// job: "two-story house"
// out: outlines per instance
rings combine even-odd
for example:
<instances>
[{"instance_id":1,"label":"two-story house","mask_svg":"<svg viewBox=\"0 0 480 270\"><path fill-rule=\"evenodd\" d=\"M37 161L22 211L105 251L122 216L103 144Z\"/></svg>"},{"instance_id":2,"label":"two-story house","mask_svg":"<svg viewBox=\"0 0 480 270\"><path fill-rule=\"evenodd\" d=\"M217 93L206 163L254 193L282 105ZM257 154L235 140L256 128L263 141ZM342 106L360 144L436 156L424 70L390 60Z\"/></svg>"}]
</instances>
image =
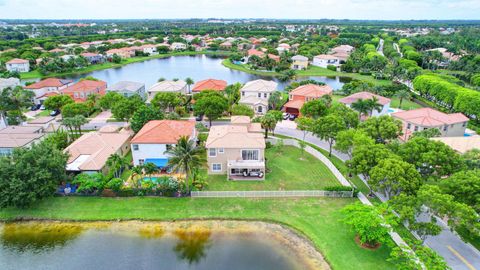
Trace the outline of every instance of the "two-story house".
<instances>
[{"instance_id":1,"label":"two-story house","mask_svg":"<svg viewBox=\"0 0 480 270\"><path fill-rule=\"evenodd\" d=\"M186 135L191 140L196 140L197 134L194 121L160 120L153 120L144 125L140 131L135 135L131 141L131 147L133 162L135 166L147 163L152 163L162 170L168 170L168 164L169 156L166 152L177 144L179 138Z\"/></svg>"},{"instance_id":2,"label":"two-story house","mask_svg":"<svg viewBox=\"0 0 480 270\"><path fill-rule=\"evenodd\" d=\"M104 62L104 58L101 54L88 52L84 52L86 53L82 53L81 56L83 56L88 62L92 64L96 64Z\"/></svg>"},{"instance_id":3,"label":"two-story house","mask_svg":"<svg viewBox=\"0 0 480 270\"><path fill-rule=\"evenodd\" d=\"M323 55L318 55L313 58L313 60L312 65L320 67L326 68L331 65L336 67L340 66L340 60L337 56L325 54L321 54Z\"/></svg>"},{"instance_id":4,"label":"two-story house","mask_svg":"<svg viewBox=\"0 0 480 270\"><path fill-rule=\"evenodd\" d=\"M429 108L422 108L418 109L393 113L391 116L402 121L403 125L403 134L401 137L402 140L408 140L413 133L417 131L421 131L434 128L438 129L440 131L441 137L459 137L464 136L469 119L461 113L448 114Z\"/></svg>"},{"instance_id":5,"label":"two-story house","mask_svg":"<svg viewBox=\"0 0 480 270\"><path fill-rule=\"evenodd\" d=\"M224 91L227 86L227 82L225 80L209 79L205 79L207 80L203 80L196 82L192 89L192 92L196 93L207 90L220 91Z\"/></svg>"},{"instance_id":6,"label":"two-story house","mask_svg":"<svg viewBox=\"0 0 480 270\"><path fill-rule=\"evenodd\" d=\"M291 58L292 62L291 69L298 70L305 70L308 68L309 58L301 55L296 55Z\"/></svg>"},{"instance_id":7,"label":"two-story house","mask_svg":"<svg viewBox=\"0 0 480 270\"><path fill-rule=\"evenodd\" d=\"M249 117L245 116L232 116L230 125L211 126L206 144L207 151L208 171L209 174L226 174L227 180L265 180L265 158L264 153L266 145L263 135L262 129L259 123L251 123Z\"/></svg>"},{"instance_id":8,"label":"two-story house","mask_svg":"<svg viewBox=\"0 0 480 270\"><path fill-rule=\"evenodd\" d=\"M77 102L82 102L86 101L89 95L95 94L103 96L106 92L107 84L106 82L98 80L99 81L91 80L82 80L70 86L69 86L61 91L64 94L69 95Z\"/></svg>"},{"instance_id":9,"label":"two-story house","mask_svg":"<svg viewBox=\"0 0 480 270\"><path fill-rule=\"evenodd\" d=\"M298 87L289 93L289 100L283 107L283 111L296 116L300 116L300 110L305 102L320 98L325 95L330 95L333 93L333 89L330 86L326 85L307 84Z\"/></svg>"},{"instance_id":10,"label":"two-story house","mask_svg":"<svg viewBox=\"0 0 480 270\"><path fill-rule=\"evenodd\" d=\"M382 106L381 110L374 109L372 115L370 116L379 116L388 114L389 112L391 100L388 98L368 92L358 92L343 98L338 101L344 104L348 107L351 107L351 105L359 100L369 100L374 98L374 97L378 99L378 104L382 105Z\"/></svg>"},{"instance_id":11,"label":"two-story house","mask_svg":"<svg viewBox=\"0 0 480 270\"><path fill-rule=\"evenodd\" d=\"M72 80L53 78L48 78L29 85L24 88L31 91L35 94L34 101L35 104L42 104L47 97L51 96L60 94L62 90L74 84Z\"/></svg>"},{"instance_id":12,"label":"two-story house","mask_svg":"<svg viewBox=\"0 0 480 270\"><path fill-rule=\"evenodd\" d=\"M137 94L138 95L144 99L146 98L145 85L144 83L129 81L120 81L113 85L109 87L108 86L107 92L116 92L125 97L130 97Z\"/></svg>"},{"instance_id":13,"label":"two-story house","mask_svg":"<svg viewBox=\"0 0 480 270\"><path fill-rule=\"evenodd\" d=\"M239 104L243 104L248 106L252 108L256 115L261 115L265 114L268 110L268 101L271 95L277 88L277 82L259 79L258 80L250 81L245 84L240 90L240 99Z\"/></svg>"},{"instance_id":14,"label":"two-story house","mask_svg":"<svg viewBox=\"0 0 480 270\"><path fill-rule=\"evenodd\" d=\"M7 71L12 72L29 72L30 67L29 65L29 61L24 59L15 58L7 62L6 63L6 67Z\"/></svg>"}]
</instances>

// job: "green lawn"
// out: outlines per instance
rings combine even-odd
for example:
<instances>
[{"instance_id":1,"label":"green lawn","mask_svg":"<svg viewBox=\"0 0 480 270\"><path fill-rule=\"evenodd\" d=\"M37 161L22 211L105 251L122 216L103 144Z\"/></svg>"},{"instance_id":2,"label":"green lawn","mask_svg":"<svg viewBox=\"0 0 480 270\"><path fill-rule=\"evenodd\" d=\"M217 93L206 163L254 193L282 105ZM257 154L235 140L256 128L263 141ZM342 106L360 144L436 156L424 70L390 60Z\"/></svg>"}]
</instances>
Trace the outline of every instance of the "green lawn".
<instances>
[{"instance_id":1,"label":"green lawn","mask_svg":"<svg viewBox=\"0 0 480 270\"><path fill-rule=\"evenodd\" d=\"M401 109L405 110L409 110L413 109L422 108L422 105L421 105L410 100L405 100L405 98L402 102L402 104ZM393 108L399 108L400 103L399 98L395 97L392 97L390 107ZM337 95L332 95L332 100L337 101L345 96Z\"/></svg>"},{"instance_id":2,"label":"green lawn","mask_svg":"<svg viewBox=\"0 0 480 270\"><path fill-rule=\"evenodd\" d=\"M341 185L336 179L329 169L320 161L305 151L302 158L301 149L291 146L285 146L281 148L277 147L270 148L265 151L267 163L267 168L270 172L266 174L266 179L263 181L230 181L226 180L226 175L209 175L207 181L209 183L207 190L320 190L325 187L330 186L337 186Z\"/></svg>"},{"instance_id":3,"label":"green lawn","mask_svg":"<svg viewBox=\"0 0 480 270\"><path fill-rule=\"evenodd\" d=\"M50 116L51 110L45 110L41 111L38 115L37 113L36 117L49 116Z\"/></svg>"},{"instance_id":4,"label":"green lawn","mask_svg":"<svg viewBox=\"0 0 480 270\"><path fill-rule=\"evenodd\" d=\"M352 203L355 199L338 198L274 199L252 199L238 198L220 199L164 198L142 197L127 198L73 197L57 197L45 200L27 209L8 209L0 210L0 219L16 219L27 218L89 221L96 220L140 219L149 220L208 219L234 219L259 220L282 223L307 236L324 256L333 268L341 270L350 269L391 269L395 267L386 261L390 250L386 245L375 251L366 250L359 247L353 240L354 234L341 222L342 214L338 211L347 204Z\"/></svg>"}]
</instances>

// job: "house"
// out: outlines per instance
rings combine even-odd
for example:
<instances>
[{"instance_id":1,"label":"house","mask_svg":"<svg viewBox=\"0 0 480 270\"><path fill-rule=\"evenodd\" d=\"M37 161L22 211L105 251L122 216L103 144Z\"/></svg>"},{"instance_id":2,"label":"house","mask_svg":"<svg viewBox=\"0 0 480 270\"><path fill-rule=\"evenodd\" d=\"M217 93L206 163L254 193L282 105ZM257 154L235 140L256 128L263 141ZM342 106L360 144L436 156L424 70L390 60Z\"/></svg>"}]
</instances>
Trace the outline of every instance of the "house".
<instances>
[{"instance_id":1,"label":"house","mask_svg":"<svg viewBox=\"0 0 480 270\"><path fill-rule=\"evenodd\" d=\"M185 81L181 80L174 81L170 80L166 80L159 82L150 87L147 92L147 102L150 102L157 93L164 92L168 92L186 94L188 93L187 83Z\"/></svg>"},{"instance_id":2,"label":"house","mask_svg":"<svg viewBox=\"0 0 480 270\"><path fill-rule=\"evenodd\" d=\"M102 55L101 54L86 52L84 53L82 53L81 56L82 56L91 64L96 64L104 62L104 59Z\"/></svg>"},{"instance_id":3,"label":"house","mask_svg":"<svg viewBox=\"0 0 480 270\"><path fill-rule=\"evenodd\" d=\"M206 144L207 151L208 171L209 174L226 174L227 180L265 180L265 158L264 151L266 146L261 127L259 123L250 123L249 117L245 116L232 116L230 125L211 126Z\"/></svg>"},{"instance_id":4,"label":"house","mask_svg":"<svg viewBox=\"0 0 480 270\"><path fill-rule=\"evenodd\" d=\"M291 58L291 59L293 62L291 66L291 69L298 70L306 70L308 67L308 60L310 60L306 57L301 55L296 55Z\"/></svg>"},{"instance_id":5,"label":"house","mask_svg":"<svg viewBox=\"0 0 480 270\"><path fill-rule=\"evenodd\" d=\"M20 85L20 81L19 79L14 77L9 77L11 78L0 78L0 90L2 90L6 88L13 88Z\"/></svg>"},{"instance_id":6,"label":"house","mask_svg":"<svg viewBox=\"0 0 480 270\"><path fill-rule=\"evenodd\" d=\"M240 90L240 99L239 104L243 104L248 106L252 108L257 115L261 115L265 114L268 110L268 101L272 93L276 91L277 87L277 83L273 81L269 81L261 79L257 79L259 80L250 81L245 84Z\"/></svg>"},{"instance_id":7,"label":"house","mask_svg":"<svg viewBox=\"0 0 480 270\"><path fill-rule=\"evenodd\" d=\"M439 137L431 138L431 140L439 141L444 143L449 146L456 151L461 154L464 154L469 151L475 149L480 149L480 136L478 135L473 135L475 136L453 137Z\"/></svg>"},{"instance_id":8,"label":"house","mask_svg":"<svg viewBox=\"0 0 480 270\"><path fill-rule=\"evenodd\" d=\"M187 46L186 44L178 42L173 42L170 46L170 50L186 50Z\"/></svg>"},{"instance_id":9,"label":"house","mask_svg":"<svg viewBox=\"0 0 480 270\"><path fill-rule=\"evenodd\" d=\"M58 128L59 124L60 126L60 123L57 124L56 119L55 117L49 116L41 116L34 119L30 120L29 119L27 126L30 127L37 127L42 128L43 132L55 132L56 128L56 124Z\"/></svg>"},{"instance_id":10,"label":"house","mask_svg":"<svg viewBox=\"0 0 480 270\"><path fill-rule=\"evenodd\" d=\"M155 45L151 44L147 44L140 46L141 49L144 54L153 55L158 54L157 49L157 47Z\"/></svg>"},{"instance_id":11,"label":"house","mask_svg":"<svg viewBox=\"0 0 480 270\"><path fill-rule=\"evenodd\" d=\"M193 86L192 91L193 92L200 92L206 90L220 91L224 91L227 86L227 82L223 80L210 79L206 79L206 80L199 81Z\"/></svg>"},{"instance_id":12,"label":"house","mask_svg":"<svg viewBox=\"0 0 480 270\"><path fill-rule=\"evenodd\" d=\"M60 94L62 90L68 87L73 85L73 80L62 79L54 78L49 78L36 82L25 87L26 90L30 90L35 94L34 101L35 104L42 104L49 96L56 95Z\"/></svg>"},{"instance_id":13,"label":"house","mask_svg":"<svg viewBox=\"0 0 480 270\"><path fill-rule=\"evenodd\" d=\"M256 49L252 48L247 51L247 56L250 57L254 55L262 58L263 57L265 56L265 53Z\"/></svg>"},{"instance_id":14,"label":"house","mask_svg":"<svg viewBox=\"0 0 480 270\"><path fill-rule=\"evenodd\" d=\"M122 49L111 49L105 52L105 54L108 58L112 58L115 54L116 55L122 58L129 58L135 55L135 52L136 51L125 48L120 48Z\"/></svg>"},{"instance_id":15,"label":"house","mask_svg":"<svg viewBox=\"0 0 480 270\"><path fill-rule=\"evenodd\" d=\"M25 72L29 72L30 67L29 65L29 61L24 59L15 58L7 62L6 63L6 67L7 71L12 72L18 72L20 73Z\"/></svg>"},{"instance_id":16,"label":"house","mask_svg":"<svg viewBox=\"0 0 480 270\"><path fill-rule=\"evenodd\" d=\"M232 43L230 41L226 41L220 44L220 46L221 48L226 49L231 49L232 47Z\"/></svg>"},{"instance_id":17,"label":"house","mask_svg":"<svg viewBox=\"0 0 480 270\"><path fill-rule=\"evenodd\" d=\"M348 58L355 49L355 47L348 45L341 45L331 49L330 54L338 58L341 65L342 64L346 62Z\"/></svg>"},{"instance_id":18,"label":"house","mask_svg":"<svg viewBox=\"0 0 480 270\"><path fill-rule=\"evenodd\" d=\"M37 143L44 139L45 135L43 127L33 126L9 126L0 130L0 156L7 156L11 154L15 148L26 147L30 147L33 143Z\"/></svg>"},{"instance_id":19,"label":"house","mask_svg":"<svg viewBox=\"0 0 480 270\"><path fill-rule=\"evenodd\" d=\"M135 166L147 163L154 163L158 168L167 170L169 155L165 152L175 146L179 138L183 136L187 136L191 140L195 141L197 137L197 132L195 128L195 121L161 120L153 120L144 125L142 129L137 133L131 141L131 146L133 161Z\"/></svg>"},{"instance_id":20,"label":"house","mask_svg":"<svg viewBox=\"0 0 480 270\"><path fill-rule=\"evenodd\" d=\"M143 98L144 100L146 97L145 89L145 85L144 83L129 81L121 81L109 87L106 91L109 92L116 92L124 96L124 97L128 97L132 96L136 94Z\"/></svg>"},{"instance_id":21,"label":"house","mask_svg":"<svg viewBox=\"0 0 480 270\"><path fill-rule=\"evenodd\" d=\"M417 131L421 131L433 128L437 128L440 132L442 137L459 137L464 136L466 127L469 120L466 116L461 113L448 114L429 108L422 108L418 109L393 113L391 116L402 121L403 125L403 134L401 139L407 141L413 133Z\"/></svg>"},{"instance_id":22,"label":"house","mask_svg":"<svg viewBox=\"0 0 480 270\"><path fill-rule=\"evenodd\" d=\"M62 94L70 95L76 102L82 102L87 100L88 96L93 94L104 95L107 87L107 83L103 81L99 80L98 81L92 80L82 80L62 90Z\"/></svg>"},{"instance_id":23,"label":"house","mask_svg":"<svg viewBox=\"0 0 480 270\"><path fill-rule=\"evenodd\" d=\"M312 65L320 67L326 68L330 65L332 65L336 67L340 66L340 60L337 56L325 54L321 54L323 55L318 55L313 58L313 60Z\"/></svg>"},{"instance_id":24,"label":"house","mask_svg":"<svg viewBox=\"0 0 480 270\"><path fill-rule=\"evenodd\" d=\"M109 157L114 154L125 156L129 151L129 142L132 135L130 131L123 129L119 131L119 127L107 125L103 127L98 131L89 132L84 134L65 149L64 152L68 153L69 157L67 161L66 170L68 172L74 172L95 173L97 172L106 173L108 168L107 168L106 163Z\"/></svg>"},{"instance_id":25,"label":"house","mask_svg":"<svg viewBox=\"0 0 480 270\"><path fill-rule=\"evenodd\" d=\"M300 110L305 102L313 100L320 98L325 95L330 95L333 93L333 89L330 86L326 85L307 84L298 87L289 93L289 100L283 107L284 112L298 116L300 115Z\"/></svg>"},{"instance_id":26,"label":"house","mask_svg":"<svg viewBox=\"0 0 480 270\"><path fill-rule=\"evenodd\" d=\"M372 116L377 116L386 115L389 113L390 105L391 100L388 98L368 92L359 92L343 98L338 101L344 104L348 107L351 107L351 105L359 100L368 100L374 98L374 97L378 99L378 103L382 105L382 109L380 110L374 110Z\"/></svg>"},{"instance_id":27,"label":"house","mask_svg":"<svg viewBox=\"0 0 480 270\"><path fill-rule=\"evenodd\" d=\"M284 43L280 43L277 47L276 49L280 55L281 54L284 53L289 52L289 51L291 48L292 47L288 44Z\"/></svg>"}]
</instances>

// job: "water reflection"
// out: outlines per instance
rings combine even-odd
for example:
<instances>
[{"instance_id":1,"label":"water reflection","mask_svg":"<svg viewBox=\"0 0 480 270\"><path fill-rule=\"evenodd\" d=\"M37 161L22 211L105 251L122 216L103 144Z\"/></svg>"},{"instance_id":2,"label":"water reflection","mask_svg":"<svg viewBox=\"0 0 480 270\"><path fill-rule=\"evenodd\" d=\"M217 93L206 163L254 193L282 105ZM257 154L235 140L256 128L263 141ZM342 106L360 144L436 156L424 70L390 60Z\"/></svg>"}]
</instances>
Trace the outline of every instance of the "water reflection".
<instances>
[{"instance_id":1,"label":"water reflection","mask_svg":"<svg viewBox=\"0 0 480 270\"><path fill-rule=\"evenodd\" d=\"M1 245L18 252L42 252L59 247L65 246L68 242L73 240L81 234L83 230L81 226L70 224L59 224L53 223L39 224L41 223L33 224L18 224L10 223L4 225L0 240Z\"/></svg>"},{"instance_id":2,"label":"water reflection","mask_svg":"<svg viewBox=\"0 0 480 270\"><path fill-rule=\"evenodd\" d=\"M174 248L174 251L177 255L177 257L188 262L190 264L194 264L199 262L202 258L206 257L207 253L206 251L212 246L212 242L210 238L211 234L211 231L206 229L189 229L187 230L176 230L175 233L178 239L178 241Z\"/></svg>"}]
</instances>

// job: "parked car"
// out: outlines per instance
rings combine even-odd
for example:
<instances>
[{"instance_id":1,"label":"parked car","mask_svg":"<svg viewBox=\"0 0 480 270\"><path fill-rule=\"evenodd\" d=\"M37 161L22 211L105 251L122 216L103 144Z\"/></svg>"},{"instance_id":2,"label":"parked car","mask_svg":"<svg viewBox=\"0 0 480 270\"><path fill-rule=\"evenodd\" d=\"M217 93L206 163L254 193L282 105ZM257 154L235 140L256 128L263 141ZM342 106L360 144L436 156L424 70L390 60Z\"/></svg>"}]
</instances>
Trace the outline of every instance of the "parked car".
<instances>
[{"instance_id":1,"label":"parked car","mask_svg":"<svg viewBox=\"0 0 480 270\"><path fill-rule=\"evenodd\" d=\"M56 116L60 114L60 110L54 110L50 112L50 116Z\"/></svg>"},{"instance_id":2,"label":"parked car","mask_svg":"<svg viewBox=\"0 0 480 270\"><path fill-rule=\"evenodd\" d=\"M289 119L289 120L293 121L298 117L296 115L292 114L290 114Z\"/></svg>"},{"instance_id":3,"label":"parked car","mask_svg":"<svg viewBox=\"0 0 480 270\"><path fill-rule=\"evenodd\" d=\"M283 119L285 120L289 119L290 115L289 113L283 113Z\"/></svg>"},{"instance_id":4,"label":"parked car","mask_svg":"<svg viewBox=\"0 0 480 270\"><path fill-rule=\"evenodd\" d=\"M203 119L203 115L199 115L198 116L197 115L195 119L197 120L195 121L202 121Z\"/></svg>"},{"instance_id":5,"label":"parked car","mask_svg":"<svg viewBox=\"0 0 480 270\"><path fill-rule=\"evenodd\" d=\"M36 104L31 107L31 111L35 111L39 109L40 109L41 105L40 104Z\"/></svg>"},{"instance_id":6,"label":"parked car","mask_svg":"<svg viewBox=\"0 0 480 270\"><path fill-rule=\"evenodd\" d=\"M45 106L43 105L41 105L40 108L42 110L46 110Z\"/></svg>"}]
</instances>

